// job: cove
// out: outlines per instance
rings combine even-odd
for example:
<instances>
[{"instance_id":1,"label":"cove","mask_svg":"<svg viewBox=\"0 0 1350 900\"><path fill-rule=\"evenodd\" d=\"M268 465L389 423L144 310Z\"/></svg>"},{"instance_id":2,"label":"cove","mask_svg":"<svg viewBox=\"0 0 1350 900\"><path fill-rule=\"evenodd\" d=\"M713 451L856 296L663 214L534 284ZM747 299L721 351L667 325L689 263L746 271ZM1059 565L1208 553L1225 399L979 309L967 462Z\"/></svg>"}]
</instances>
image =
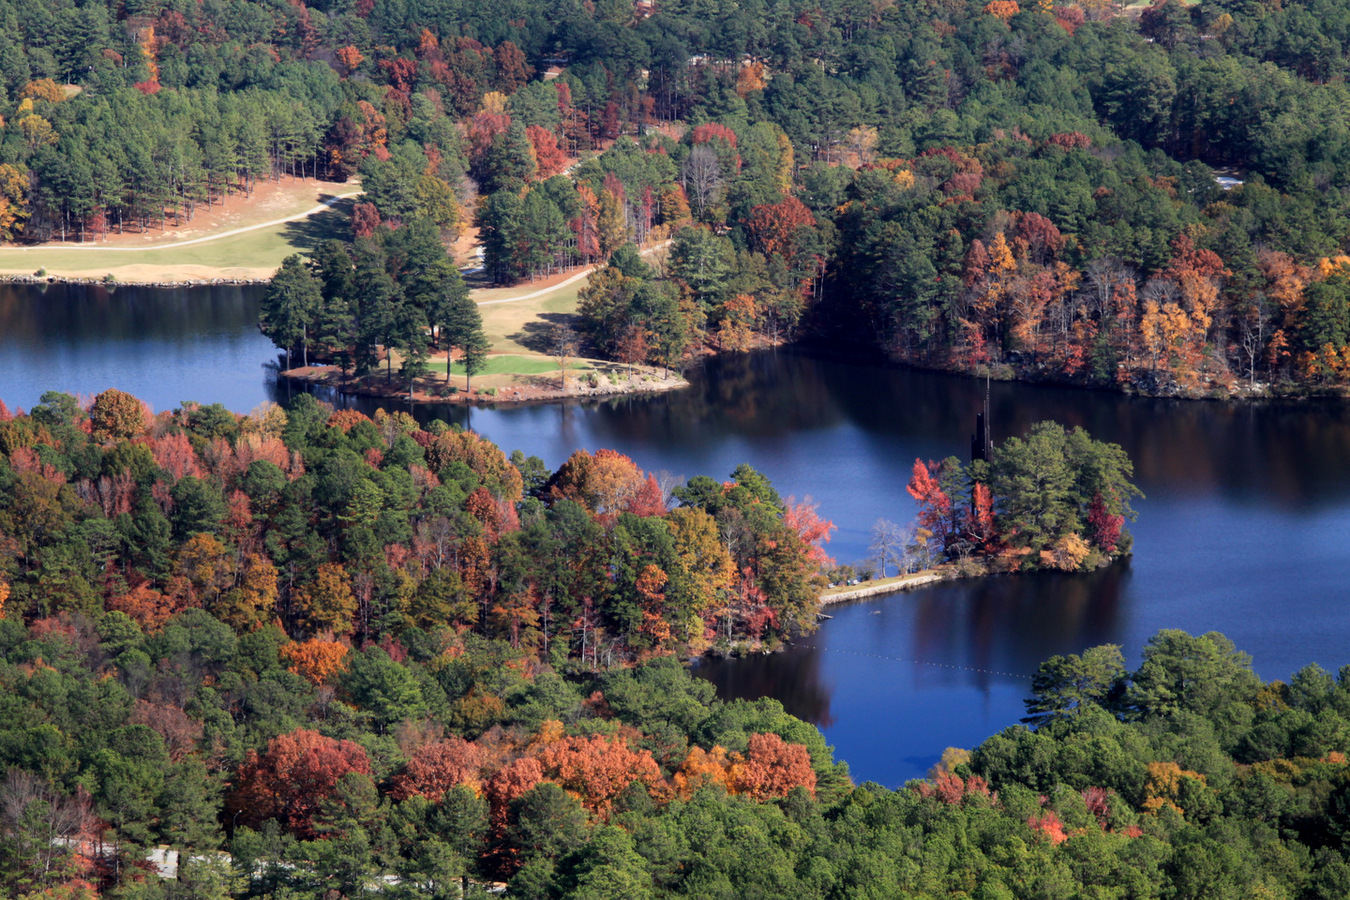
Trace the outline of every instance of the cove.
<instances>
[{"instance_id":1,"label":"cove","mask_svg":"<svg viewBox=\"0 0 1350 900\"><path fill-rule=\"evenodd\" d=\"M947 745L970 747L1019 718L1030 675L1045 656L1118 642L1133 663L1147 638L1161 628L1224 632L1249 653L1263 678L1284 678L1314 660L1333 672L1350 657L1350 410L1340 405L1253 405L1147 399L1074 389L995 383L991 400L996 441L1049 417L1123 445L1136 462L1136 480L1147 496L1139 501L1133 560L1090 575L1013 576L961 582L832 609L820 631L779 655L702 663L696 668L727 696L775 696L792 712L818 724L858 779L895 785L924 773ZM914 460L964 453L986 386L974 379L821 358L789 350L715 359L691 373L691 389L657 396L505 409L450 407L417 411L472 426L508 450L518 448L557 466L576 448L614 447L648 470L725 477L742 461L764 471L784 495L811 496L839 527L828 550L843 563L866 556L870 527L879 516L906 523L916 511L904 488ZM241 413L288 390L275 384L276 351L255 329L258 288L221 287L166 290L0 286L0 399L27 408L48 388L88 394L116 385L164 409L186 399L221 403Z\"/></svg>"}]
</instances>

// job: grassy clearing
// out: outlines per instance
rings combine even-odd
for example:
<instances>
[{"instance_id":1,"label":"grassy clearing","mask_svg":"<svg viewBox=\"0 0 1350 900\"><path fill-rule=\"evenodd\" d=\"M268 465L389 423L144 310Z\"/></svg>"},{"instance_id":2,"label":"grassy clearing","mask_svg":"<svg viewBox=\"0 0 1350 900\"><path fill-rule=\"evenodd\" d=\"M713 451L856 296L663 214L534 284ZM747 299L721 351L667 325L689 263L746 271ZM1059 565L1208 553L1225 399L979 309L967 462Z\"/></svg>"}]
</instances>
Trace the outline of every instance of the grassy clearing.
<instances>
[{"instance_id":1,"label":"grassy clearing","mask_svg":"<svg viewBox=\"0 0 1350 900\"><path fill-rule=\"evenodd\" d=\"M478 375L516 374L531 375L558 373L558 366L555 360L539 356L497 355L488 357L485 367ZM446 370L445 360L433 360L428 364L431 371L444 374ZM583 371L591 369L590 364L585 362L573 362L568 365L568 371ZM451 375L465 375L463 363L456 360L451 370Z\"/></svg>"},{"instance_id":2,"label":"grassy clearing","mask_svg":"<svg viewBox=\"0 0 1350 900\"><path fill-rule=\"evenodd\" d=\"M588 281L576 271L554 276L561 282L551 289L529 282L505 288L476 288L470 293L478 304L484 330L495 359L512 360L500 364L511 367L508 372L524 376L539 376L557 372L556 358L551 355L551 334L556 327L565 326L576 330L578 293ZM622 369L609 361L580 357L568 369L617 372ZM661 244L643 253L661 252L665 245ZM628 379L629 373L624 368L623 377ZM508 369L500 369L499 373L506 374ZM453 372L462 372L457 366Z\"/></svg>"},{"instance_id":3,"label":"grassy clearing","mask_svg":"<svg viewBox=\"0 0 1350 900\"><path fill-rule=\"evenodd\" d=\"M34 275L40 271L53 278L98 279L108 275L123 283L205 280L260 280L269 278L287 255L308 252L325 238L346 236L350 198L306 218L259 227L228 222L217 230L228 231L242 227L252 229L210 240L210 232L180 235L156 245L133 248L124 243L113 245L50 245L0 248L0 274ZM208 239L188 246L176 246L174 241L195 240ZM317 201L310 195L304 209L312 208ZM295 214L283 210L273 218Z\"/></svg>"},{"instance_id":4,"label":"grassy clearing","mask_svg":"<svg viewBox=\"0 0 1350 900\"><path fill-rule=\"evenodd\" d=\"M564 286L543 296L514 303L501 303L479 307L485 333L494 352L538 357L547 354L547 339L549 330L556 324L574 324L578 290L585 282ZM480 302L491 299L502 299L506 294L499 290L474 291L474 299ZM519 290L513 289L518 294L528 293L527 284Z\"/></svg>"}]
</instances>

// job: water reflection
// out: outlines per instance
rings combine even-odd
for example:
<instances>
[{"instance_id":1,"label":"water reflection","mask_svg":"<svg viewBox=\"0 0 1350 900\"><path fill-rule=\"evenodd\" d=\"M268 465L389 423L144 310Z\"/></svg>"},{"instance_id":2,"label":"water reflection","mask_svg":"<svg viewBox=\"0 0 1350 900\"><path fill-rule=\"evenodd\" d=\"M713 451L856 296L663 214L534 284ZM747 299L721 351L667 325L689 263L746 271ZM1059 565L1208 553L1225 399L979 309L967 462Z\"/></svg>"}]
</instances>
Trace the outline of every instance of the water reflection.
<instances>
[{"instance_id":1,"label":"water reflection","mask_svg":"<svg viewBox=\"0 0 1350 900\"><path fill-rule=\"evenodd\" d=\"M189 288L149 288L130 286L0 284L0 397L10 406L31 407L47 389L88 395L113 386L130 392L159 409L173 408L185 400L222 403L241 412L276 396L276 351L257 328L260 287L229 285Z\"/></svg>"},{"instance_id":2,"label":"water reflection","mask_svg":"<svg viewBox=\"0 0 1350 900\"><path fill-rule=\"evenodd\" d=\"M831 711L831 697L833 686L824 682L821 671L823 648L820 644L803 640L773 655L756 655L733 660L719 659L704 660L694 668L697 673L715 684L720 697L752 699L770 696L780 701L788 713L825 728L836 723ZM790 678L783 677L785 672L793 673Z\"/></svg>"}]
</instances>

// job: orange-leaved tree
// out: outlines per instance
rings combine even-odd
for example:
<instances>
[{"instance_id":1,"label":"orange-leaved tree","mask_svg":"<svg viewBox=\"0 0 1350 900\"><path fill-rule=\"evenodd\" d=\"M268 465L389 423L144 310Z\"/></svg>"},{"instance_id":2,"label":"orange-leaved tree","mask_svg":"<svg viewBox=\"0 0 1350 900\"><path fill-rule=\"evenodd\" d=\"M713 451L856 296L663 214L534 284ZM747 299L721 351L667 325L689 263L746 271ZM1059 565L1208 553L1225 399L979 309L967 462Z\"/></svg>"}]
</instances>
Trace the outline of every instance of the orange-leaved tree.
<instances>
[{"instance_id":1,"label":"orange-leaved tree","mask_svg":"<svg viewBox=\"0 0 1350 900\"><path fill-rule=\"evenodd\" d=\"M372 771L366 751L355 742L326 737L314 731L303 728L271 738L264 753L250 752L236 775L234 788L227 801L227 809L243 824L257 825L269 819L276 819L287 829L303 838L312 839L317 836L313 828L313 820L324 800L331 797L340 779L350 772L370 776Z\"/></svg>"},{"instance_id":2,"label":"orange-leaved tree","mask_svg":"<svg viewBox=\"0 0 1350 900\"><path fill-rule=\"evenodd\" d=\"M403 771L392 779L394 799L401 801L415 795L425 797L434 803L439 803L446 792L458 785L471 783L476 779L483 755L477 746L461 738L453 737L423 745L413 753Z\"/></svg>"},{"instance_id":3,"label":"orange-leaved tree","mask_svg":"<svg viewBox=\"0 0 1350 900\"><path fill-rule=\"evenodd\" d=\"M348 645L334 640L317 637L308 640L290 643L282 646L279 651L279 656L289 670L316 685L324 684L345 669L345 659L349 649Z\"/></svg>"},{"instance_id":4,"label":"orange-leaved tree","mask_svg":"<svg viewBox=\"0 0 1350 900\"><path fill-rule=\"evenodd\" d=\"M579 796L583 805L594 814L607 815L612 801L632 783L637 782L650 789L660 781L660 769L649 751L632 749L622 738L593 735L589 737L569 737L545 746L537 755L547 777Z\"/></svg>"},{"instance_id":5,"label":"orange-leaved tree","mask_svg":"<svg viewBox=\"0 0 1350 900\"><path fill-rule=\"evenodd\" d=\"M730 774L730 782L733 790L757 800L766 800L784 797L795 787L804 787L814 796L817 777L812 767L809 754L805 746L784 741L782 737L771 732L750 735L747 752L743 760L733 764Z\"/></svg>"},{"instance_id":6,"label":"orange-leaved tree","mask_svg":"<svg viewBox=\"0 0 1350 900\"><path fill-rule=\"evenodd\" d=\"M144 402L129 394L115 389L107 389L95 397L89 411L92 429L92 437L100 441L115 441L132 439L143 431L148 417Z\"/></svg>"}]
</instances>

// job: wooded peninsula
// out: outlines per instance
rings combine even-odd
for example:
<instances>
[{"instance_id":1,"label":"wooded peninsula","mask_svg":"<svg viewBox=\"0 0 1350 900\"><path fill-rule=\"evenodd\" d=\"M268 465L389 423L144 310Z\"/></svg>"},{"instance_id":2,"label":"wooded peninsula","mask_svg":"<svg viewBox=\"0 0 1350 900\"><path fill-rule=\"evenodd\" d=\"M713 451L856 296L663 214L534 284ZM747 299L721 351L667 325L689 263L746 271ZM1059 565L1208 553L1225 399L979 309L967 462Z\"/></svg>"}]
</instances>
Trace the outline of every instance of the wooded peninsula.
<instances>
[{"instance_id":1,"label":"wooded peninsula","mask_svg":"<svg viewBox=\"0 0 1350 900\"><path fill-rule=\"evenodd\" d=\"M609 449L575 450L557 469L462 428L400 412L336 410L307 393L242 415L215 403L156 411L112 388L90 397L49 391L27 411L0 406L0 895L26 900L890 897L1312 900L1350 896L1350 666L1333 676L1316 665L1267 683L1224 635L1162 630L1130 651L1109 643L984 677L1027 680L1026 716L900 787L856 783L819 730L772 699L721 699L689 662L800 645L819 625L822 592L840 573L826 550L833 525L750 465L679 481ZM0 0L0 252L29 279L50 279L42 259L212 248L202 271L269 272L258 321L291 372L320 365L345 385L422 400L497 397L494 376L655 385L710 355L796 342L933 369L1172 397L1343 397L1350 383L1350 9L1346 0L870 0L502 0ZM1129 563L1134 470L1123 449L1051 421L959 460L915 461L907 484L920 518L887 552L958 574L1046 580ZM251 210L269 195L287 214Z\"/></svg>"}]
</instances>

